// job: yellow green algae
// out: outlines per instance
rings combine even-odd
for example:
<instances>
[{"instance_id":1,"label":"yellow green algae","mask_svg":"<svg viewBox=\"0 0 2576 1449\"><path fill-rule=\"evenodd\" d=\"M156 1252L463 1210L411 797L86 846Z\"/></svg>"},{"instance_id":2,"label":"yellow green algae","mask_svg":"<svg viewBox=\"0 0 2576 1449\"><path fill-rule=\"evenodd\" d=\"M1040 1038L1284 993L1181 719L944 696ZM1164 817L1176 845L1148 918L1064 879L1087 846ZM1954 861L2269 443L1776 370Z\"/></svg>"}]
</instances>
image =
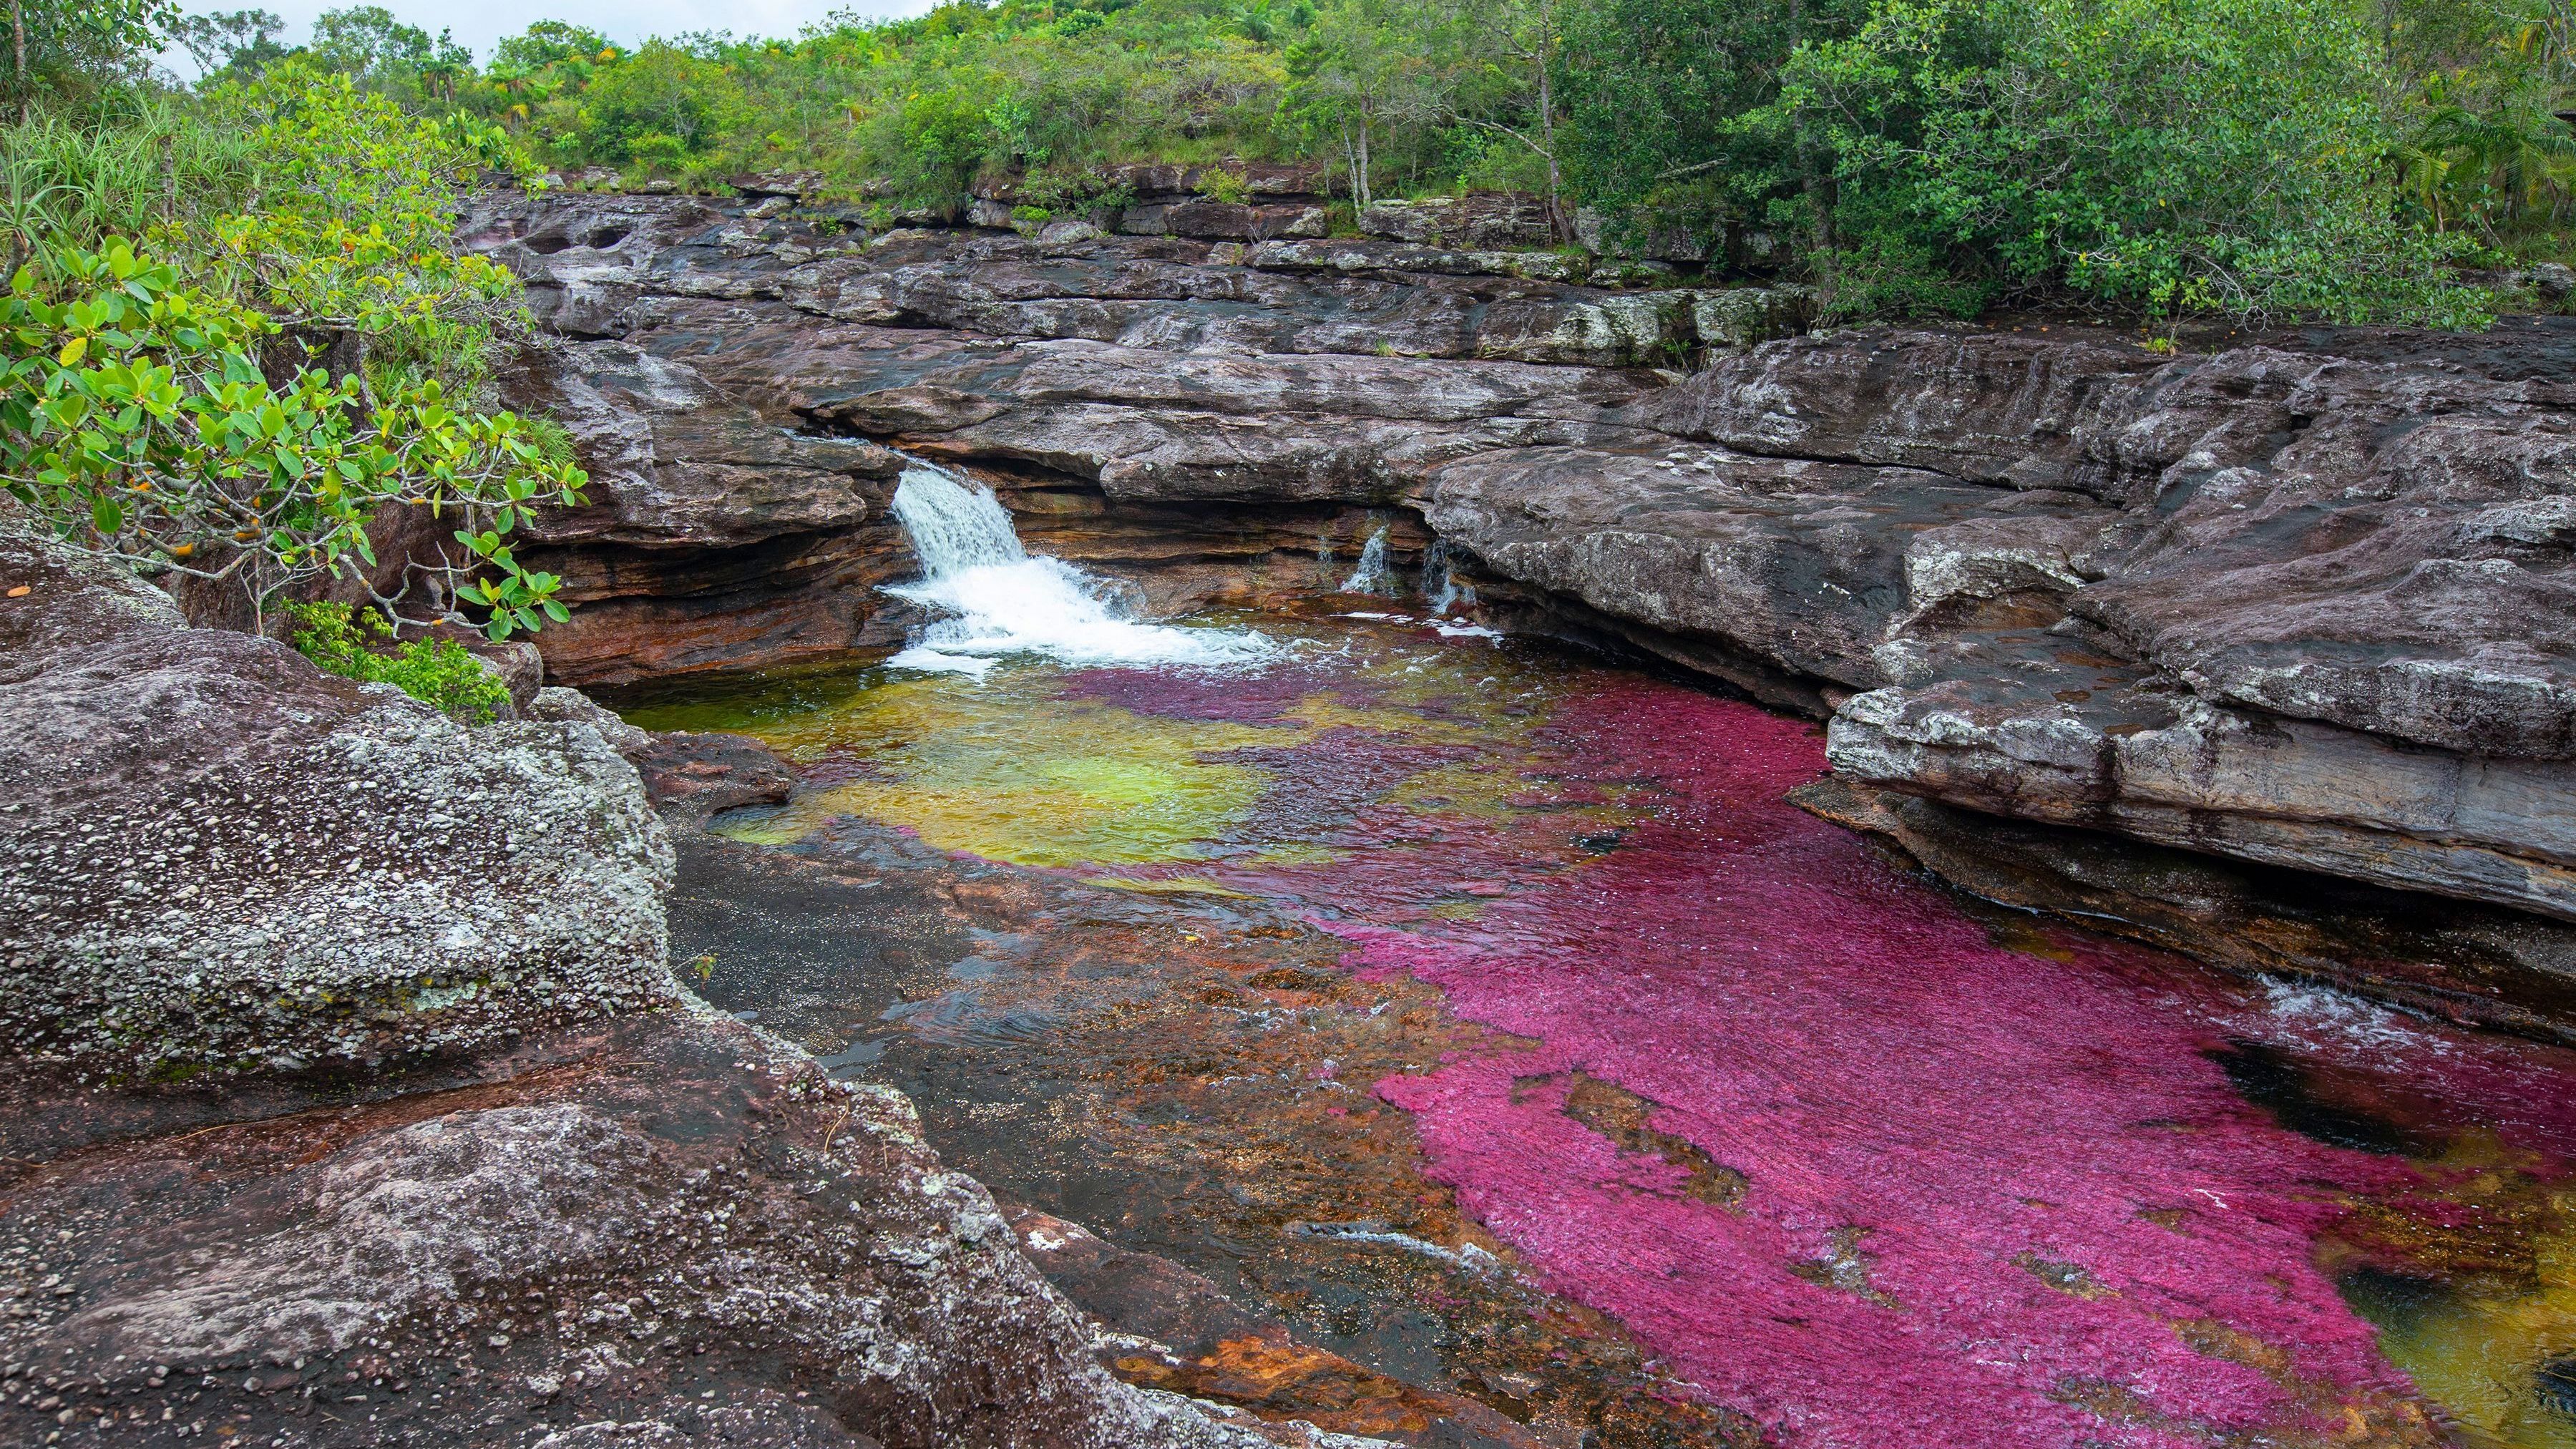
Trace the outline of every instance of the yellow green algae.
<instances>
[{"instance_id":1,"label":"yellow green algae","mask_svg":"<svg viewBox=\"0 0 2576 1449\"><path fill-rule=\"evenodd\" d=\"M1538 739L1553 701L1551 674L1485 642L1432 639L1410 629L1333 630L1301 640L1284 664L1241 677L1242 689L1267 693L1260 707L1232 709L1227 676L1163 677L1120 672L1120 689L1087 689L1109 673L1008 659L980 678L882 668L749 681L730 693L630 710L632 721L650 729L720 730L754 735L809 775L809 787L788 807L718 821L718 832L755 844L790 845L847 816L903 827L932 847L1030 867L1129 867L1220 859L1273 866L1323 865L1339 857L1350 811L1376 804L1420 816L1494 817L1512 812L1553 753ZM1372 775L1315 811L1255 821L1257 807L1283 783L1277 752L1360 747L1374 761L1409 750L1422 755L1416 768ZM1223 880L1194 876L1147 879L1111 873L1101 883L1163 892L1241 893ZM1560 826L1569 807L1600 815L1606 828L1628 812L1608 800L1595 806L1553 805ZM1143 699L1125 697L1138 681L1157 681ZM1185 707L1174 707L1169 690L1194 692Z\"/></svg>"}]
</instances>

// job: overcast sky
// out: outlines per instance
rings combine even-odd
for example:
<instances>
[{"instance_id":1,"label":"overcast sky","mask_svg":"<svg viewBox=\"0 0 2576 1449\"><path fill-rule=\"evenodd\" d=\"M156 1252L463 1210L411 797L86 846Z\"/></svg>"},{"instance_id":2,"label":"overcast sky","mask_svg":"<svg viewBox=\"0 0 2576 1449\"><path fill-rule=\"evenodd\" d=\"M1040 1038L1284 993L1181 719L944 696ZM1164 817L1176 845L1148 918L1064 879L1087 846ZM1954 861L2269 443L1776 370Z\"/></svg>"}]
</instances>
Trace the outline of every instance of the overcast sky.
<instances>
[{"instance_id":1,"label":"overcast sky","mask_svg":"<svg viewBox=\"0 0 2576 1449\"><path fill-rule=\"evenodd\" d=\"M669 35L698 30L730 31L740 37L784 37L840 8L869 19L921 13L929 8L929 0L712 0L448 0L438 4L417 0L378 0L404 21L435 34L443 28L474 51L478 60L488 60L495 42L539 19L556 19L590 27L627 46L653 35ZM285 41L303 43L317 14L366 0L192 0L183 7L193 13L213 13L245 8L266 8L287 22Z\"/></svg>"}]
</instances>

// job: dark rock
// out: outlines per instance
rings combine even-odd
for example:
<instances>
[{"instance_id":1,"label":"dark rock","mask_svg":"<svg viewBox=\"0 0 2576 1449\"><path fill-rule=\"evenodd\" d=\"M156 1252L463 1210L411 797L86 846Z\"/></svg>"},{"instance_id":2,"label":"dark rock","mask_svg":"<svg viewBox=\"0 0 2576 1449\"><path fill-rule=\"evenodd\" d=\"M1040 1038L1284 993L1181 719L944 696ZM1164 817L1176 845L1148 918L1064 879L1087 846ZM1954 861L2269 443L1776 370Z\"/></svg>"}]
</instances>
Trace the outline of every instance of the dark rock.
<instances>
[{"instance_id":1,"label":"dark rock","mask_svg":"<svg viewBox=\"0 0 2576 1449\"><path fill-rule=\"evenodd\" d=\"M2316 980L2352 987L2452 1021L2576 1042L2576 929L2524 913L2348 883L2307 872L2237 862L2194 850L2160 848L2103 832L2008 819L1834 777L1794 792L1793 800L1825 819L1884 838L1939 877L1977 896L2022 911L2043 911L2284 981Z\"/></svg>"},{"instance_id":2,"label":"dark rock","mask_svg":"<svg viewBox=\"0 0 2576 1449\"><path fill-rule=\"evenodd\" d=\"M940 1168L907 1101L888 1089L833 1082L804 1054L702 1006L537 1037L466 1085L382 1082L360 1100L315 1093L297 1110L127 1141L54 1141L0 1182L11 1313L0 1319L0 1356L86 1387L75 1422L108 1407L152 1421L220 1425L241 1440L366 1446L409 1437L444 1443L549 1442L798 1445L1261 1445L1174 1398L1123 1385L1092 1361L1088 1328L1031 1266L980 1185ZM0 1405L0 1439L33 1444L64 1420L22 1402Z\"/></svg>"}]
</instances>

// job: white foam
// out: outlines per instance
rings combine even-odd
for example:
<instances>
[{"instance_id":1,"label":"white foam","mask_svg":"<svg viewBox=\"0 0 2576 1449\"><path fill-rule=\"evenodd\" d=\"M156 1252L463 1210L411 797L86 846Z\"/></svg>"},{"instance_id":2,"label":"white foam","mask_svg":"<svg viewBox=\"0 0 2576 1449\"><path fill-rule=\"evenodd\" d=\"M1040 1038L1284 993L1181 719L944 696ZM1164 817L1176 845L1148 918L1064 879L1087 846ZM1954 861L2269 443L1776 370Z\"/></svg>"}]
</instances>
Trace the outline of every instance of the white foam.
<instances>
[{"instance_id":1,"label":"white foam","mask_svg":"<svg viewBox=\"0 0 2576 1449\"><path fill-rule=\"evenodd\" d=\"M1178 627L1141 623L1098 581L1060 560L1024 553L1008 515L989 491L917 462L903 472L893 506L924 565L925 579L885 590L942 615L889 662L896 667L967 674L979 678L1004 655L1033 654L1084 667L1235 667L1267 661L1279 651L1257 632Z\"/></svg>"},{"instance_id":2,"label":"white foam","mask_svg":"<svg viewBox=\"0 0 2576 1449\"><path fill-rule=\"evenodd\" d=\"M2316 1049L2351 1048L2370 1053L2418 1051L2446 1054L2447 1046L2412 1014L2357 998L2321 984L2289 981L2267 976L2260 978L2267 994L2266 1004L2279 1027Z\"/></svg>"},{"instance_id":3,"label":"white foam","mask_svg":"<svg viewBox=\"0 0 2576 1449\"><path fill-rule=\"evenodd\" d=\"M1340 592L1355 594L1392 594L1396 588L1396 580L1387 562L1386 553L1387 526L1381 525L1366 541L1354 572L1340 584Z\"/></svg>"}]
</instances>

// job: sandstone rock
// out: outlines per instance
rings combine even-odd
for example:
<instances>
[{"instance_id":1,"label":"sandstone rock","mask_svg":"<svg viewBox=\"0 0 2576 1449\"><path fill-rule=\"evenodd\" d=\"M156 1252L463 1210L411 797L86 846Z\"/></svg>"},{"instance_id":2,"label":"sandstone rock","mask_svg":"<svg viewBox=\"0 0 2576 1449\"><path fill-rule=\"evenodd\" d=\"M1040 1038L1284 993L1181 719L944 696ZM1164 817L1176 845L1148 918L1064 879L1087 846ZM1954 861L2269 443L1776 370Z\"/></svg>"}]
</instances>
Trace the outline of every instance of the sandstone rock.
<instances>
[{"instance_id":1,"label":"sandstone rock","mask_svg":"<svg viewBox=\"0 0 2576 1449\"><path fill-rule=\"evenodd\" d=\"M1799 285L1766 287L1741 287L1691 292L1690 297L1693 334L1702 346L1719 351L1742 351L1771 340L1793 335L1803 329L1815 303L1812 291Z\"/></svg>"},{"instance_id":2,"label":"sandstone rock","mask_svg":"<svg viewBox=\"0 0 2576 1449\"><path fill-rule=\"evenodd\" d=\"M1377 202L1359 212L1356 223L1363 233L1431 247L1445 247L1471 251L1492 251L1545 248L1557 240L1543 198L1515 193L1483 193L1463 197Z\"/></svg>"},{"instance_id":3,"label":"sandstone rock","mask_svg":"<svg viewBox=\"0 0 2576 1449\"><path fill-rule=\"evenodd\" d=\"M2017 820L1863 785L1839 775L1793 793L1796 802L1824 818L1883 838L1949 883L2019 911L2045 911L2283 982L2320 981L2364 991L2440 1018L2567 1042L2576 1036L2576 928L2517 911L2368 887L2300 870L2262 867L2195 850L2160 848L2104 832Z\"/></svg>"},{"instance_id":4,"label":"sandstone rock","mask_svg":"<svg viewBox=\"0 0 2576 1449\"><path fill-rule=\"evenodd\" d=\"M2066 543L2102 530L2114 515L2087 500L2065 494L2006 495L1918 470L1768 459L1700 445L1671 443L1648 452L1539 447L1477 456L1439 467L1430 475L1427 517L1433 528L1499 574L1579 599L1604 613L1682 635L1715 636L1780 673L1821 678L1862 690L1883 682L1874 650L1910 605L1910 580L1955 573L1954 592L2016 584L2019 562L1979 569L1956 544L1937 550L1936 540L2008 521Z\"/></svg>"},{"instance_id":5,"label":"sandstone rock","mask_svg":"<svg viewBox=\"0 0 2576 1449\"><path fill-rule=\"evenodd\" d=\"M2576 834L2567 824L2576 801L2576 774L2553 762L2458 756L2318 723L2224 709L2149 667L2118 662L2078 630L2045 632L1998 633L1974 649L1954 645L1931 683L1868 692L1845 703L1831 725L1829 755L1837 770L1860 780L2022 818L2111 829L2153 841L2270 864L2299 866L2394 888L2493 902L2576 920Z\"/></svg>"},{"instance_id":6,"label":"sandstone rock","mask_svg":"<svg viewBox=\"0 0 2576 1449\"><path fill-rule=\"evenodd\" d=\"M1318 166L1231 161L1215 166L1186 165L1171 163L1125 164L1108 168L1101 175L1111 187L1122 187L1140 198L1170 198L1198 194L1218 170L1239 179L1248 194L1275 197L1310 197L1320 193L1324 178Z\"/></svg>"},{"instance_id":7,"label":"sandstone rock","mask_svg":"<svg viewBox=\"0 0 2576 1449\"><path fill-rule=\"evenodd\" d=\"M119 1142L47 1143L2 1183L13 1314L0 1318L0 1356L22 1371L83 1385L71 1420L16 1402L0 1404L0 1436L21 1443L107 1410L124 1419L223 1426L234 1439L356 1446L398 1440L604 1444L1260 1446L1260 1438L1213 1422L1181 1401L1124 1386L1091 1362L1087 1328L1031 1266L980 1186L939 1166L900 1094L832 1082L803 1053L700 1007L535 1038L477 1082Z\"/></svg>"},{"instance_id":8,"label":"sandstone rock","mask_svg":"<svg viewBox=\"0 0 2576 1449\"><path fill-rule=\"evenodd\" d=\"M796 783L794 774L762 742L747 736L721 733L677 732L653 737L632 755L652 802L669 817L699 825L714 814L748 804L785 803Z\"/></svg>"},{"instance_id":9,"label":"sandstone rock","mask_svg":"<svg viewBox=\"0 0 2576 1449\"><path fill-rule=\"evenodd\" d=\"M1259 241L1275 237L1320 237L1326 233L1326 218L1322 207L1293 203L1226 203L1202 198L1164 202L1147 202L1125 208L1118 217L1115 229L1122 234L1142 236L1177 236L1218 240Z\"/></svg>"},{"instance_id":10,"label":"sandstone rock","mask_svg":"<svg viewBox=\"0 0 2576 1449\"><path fill-rule=\"evenodd\" d=\"M549 686L537 690L524 714L530 719L583 724L595 730L610 747L631 761L655 739L652 734L625 722L621 717L572 687Z\"/></svg>"},{"instance_id":11,"label":"sandstone rock","mask_svg":"<svg viewBox=\"0 0 2576 1449\"><path fill-rule=\"evenodd\" d=\"M764 172L738 175L729 179L728 184L736 191L747 197L780 197L795 198L816 193L822 189L823 177L819 172L771 170Z\"/></svg>"},{"instance_id":12,"label":"sandstone rock","mask_svg":"<svg viewBox=\"0 0 2576 1449\"><path fill-rule=\"evenodd\" d=\"M551 676L576 683L612 682L750 659L772 662L848 652L866 635L865 602L849 592L879 579L869 546L888 529L878 517L902 460L884 448L854 440L800 436L723 395L691 366L617 342L595 342L544 354L510 377L508 390L519 405L547 411L568 427L590 480L583 507L540 511L524 529L526 562L558 574L575 618L535 636Z\"/></svg>"},{"instance_id":13,"label":"sandstone rock","mask_svg":"<svg viewBox=\"0 0 2576 1449\"><path fill-rule=\"evenodd\" d=\"M504 724L473 731L392 689L328 677L277 640L179 625L165 600L141 583L92 570L19 531L0 534L0 572L29 590L0 604L0 725L14 745L0 760L0 1035L11 1055L81 1069L134 1073L366 1062L479 1047L549 1021L653 1005L669 999L659 895L669 885L670 848L629 767L586 725Z\"/></svg>"},{"instance_id":14,"label":"sandstone rock","mask_svg":"<svg viewBox=\"0 0 2576 1449\"><path fill-rule=\"evenodd\" d=\"M1558 282L1584 282L1592 273L1590 261L1551 253L1486 250L1454 250L1409 242L1362 239L1331 240L1270 240L1250 249L1245 264L1270 271L1361 273L1379 271L1464 276L1483 275L1517 277Z\"/></svg>"}]
</instances>

